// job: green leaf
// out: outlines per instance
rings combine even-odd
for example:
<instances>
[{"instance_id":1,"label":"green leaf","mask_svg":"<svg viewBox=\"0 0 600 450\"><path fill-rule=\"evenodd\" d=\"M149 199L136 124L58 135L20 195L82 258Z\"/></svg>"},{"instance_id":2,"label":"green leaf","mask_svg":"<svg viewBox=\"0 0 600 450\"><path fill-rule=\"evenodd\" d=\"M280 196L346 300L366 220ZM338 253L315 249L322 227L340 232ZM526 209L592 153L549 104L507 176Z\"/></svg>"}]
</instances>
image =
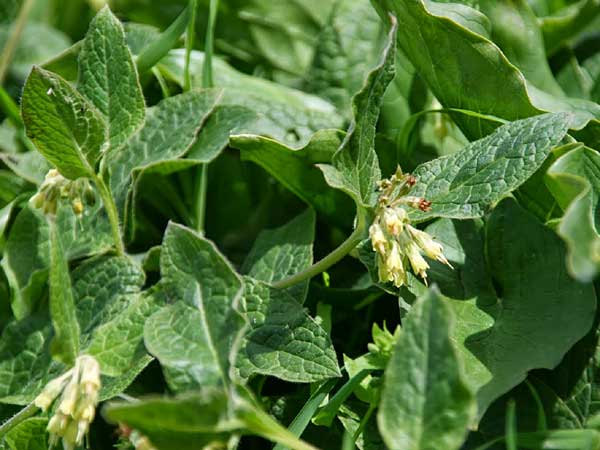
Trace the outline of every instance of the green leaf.
<instances>
[{"instance_id":1,"label":"green leaf","mask_svg":"<svg viewBox=\"0 0 600 450\"><path fill-rule=\"evenodd\" d=\"M22 115L27 135L33 142L38 150L66 177L72 179L91 176L95 173L95 166L101 155L106 141L106 126L99 112L62 78L38 67L34 67L26 81L21 101Z\"/></svg>"},{"instance_id":2,"label":"green leaf","mask_svg":"<svg viewBox=\"0 0 600 450\"><path fill-rule=\"evenodd\" d=\"M305 145L313 133L321 129L342 127L343 119L337 113L333 105L318 97L265 80L238 72L219 58L213 58L214 85L223 89L223 96L218 105L222 107L242 107L252 111L259 119L250 121L241 128L233 126L236 133L248 133L268 136L289 145L298 146ZM157 66L166 77L183 86L183 73L185 52L182 48L171 51ZM192 84L197 87L202 86L202 71L204 60L204 53L192 50L190 58L190 71L192 75ZM201 150L194 146L193 154Z\"/></svg>"},{"instance_id":3,"label":"green leaf","mask_svg":"<svg viewBox=\"0 0 600 450\"><path fill-rule=\"evenodd\" d=\"M420 0L378 0L373 2L384 18L390 11L398 17L398 44L430 88L432 92L444 107L468 110L509 120L516 120L546 112L572 112L575 116L570 128L577 131L577 136L592 146L600 142L600 106L591 102L555 96L536 87L525 79L523 75L507 58L497 45L480 33L468 28L456 18L437 14L431 6L439 3ZM497 126L492 122L479 118L455 114L454 118L469 139L478 139L488 134Z\"/></svg>"},{"instance_id":4,"label":"green leaf","mask_svg":"<svg viewBox=\"0 0 600 450\"><path fill-rule=\"evenodd\" d=\"M250 277L270 284L284 279L310 266L313 261L313 246L316 216L311 209L307 209L305 212L281 227L271 230L262 231L259 235L244 262L241 271ZM304 303L308 290L308 280L285 290L288 294L300 303Z\"/></svg>"},{"instance_id":5,"label":"green leaf","mask_svg":"<svg viewBox=\"0 0 600 450\"><path fill-rule=\"evenodd\" d=\"M340 132L333 130L322 130L314 134L306 146L299 148L293 148L269 138L253 135L242 135L232 136L230 145L240 150L242 158L256 163L262 167L280 182L285 187L332 222L341 225L348 225L354 212L351 200L339 191L330 189L325 180L322 172L314 165L321 163L327 164L331 163L333 155L342 142L342 137Z\"/></svg>"},{"instance_id":6,"label":"green leaf","mask_svg":"<svg viewBox=\"0 0 600 450\"><path fill-rule=\"evenodd\" d=\"M196 137L198 131L215 106L221 94L218 90L194 90L164 100L157 105L147 110L145 125L126 143L109 154L109 164L111 189L120 212L124 213L127 196L135 179L146 169L163 162L183 157L189 150Z\"/></svg>"},{"instance_id":7,"label":"green leaf","mask_svg":"<svg viewBox=\"0 0 600 450\"><path fill-rule=\"evenodd\" d=\"M81 332L80 347L83 353L89 353L97 357L103 372L101 398L105 399L122 391L149 362L148 356L143 348L141 333L146 316L155 310L140 314L135 307L145 277L140 268L125 257L100 257L87 260L72 273L73 287L77 316ZM0 384L0 402L22 404L30 403L48 382L68 369L66 365L51 359L50 346L54 333L47 313L43 311L19 321L10 322L3 331L0 341L0 371L4 374ZM121 338L121 344L103 352L106 334L111 328L119 333L114 338ZM116 325L129 320L129 327L125 330L119 329Z\"/></svg>"},{"instance_id":8,"label":"green leaf","mask_svg":"<svg viewBox=\"0 0 600 450\"><path fill-rule=\"evenodd\" d=\"M455 270L436 263L429 272L432 281L438 283L442 292L449 297L449 304L456 318L456 325L451 338L456 342L472 390L476 392L480 417L494 400L525 379L530 370L538 368L552 369L558 364L572 345L585 335L592 325L596 304L593 286L576 282L568 274L564 265L565 250L559 238L516 204L514 200L506 199L493 210L485 229L479 221L471 222L440 220L426 229L442 244Z\"/></svg>"},{"instance_id":9,"label":"green leaf","mask_svg":"<svg viewBox=\"0 0 600 450\"><path fill-rule=\"evenodd\" d=\"M49 301L50 313L55 335L52 341L51 350L53 357L69 366L73 365L79 354L80 328L77 320L68 263L61 244L56 224L50 223L50 240Z\"/></svg>"},{"instance_id":10,"label":"green leaf","mask_svg":"<svg viewBox=\"0 0 600 450\"><path fill-rule=\"evenodd\" d=\"M104 115L108 128L108 137L111 147L117 147L122 144L137 131L144 121L145 113L145 108L143 95L131 54L125 41L123 27L106 5L95 17L91 23L79 56L79 74L78 89Z\"/></svg>"},{"instance_id":11,"label":"green leaf","mask_svg":"<svg viewBox=\"0 0 600 450\"><path fill-rule=\"evenodd\" d=\"M525 182L543 163L553 146L557 145L568 132L570 116L566 114L547 114L503 125L490 136L471 143L461 151L455 154L430 161L421 165L413 172L418 181L410 195L423 197L432 202L431 210L427 212L411 211L411 216L418 222L432 217L473 218L481 216L495 203Z\"/></svg>"},{"instance_id":12,"label":"green leaf","mask_svg":"<svg viewBox=\"0 0 600 450\"><path fill-rule=\"evenodd\" d=\"M565 212L558 227L558 233L565 241L569 250L567 261L570 273L579 280L586 282L592 280L600 268L600 237L598 230L600 219L598 204L600 197L600 158L597 151L584 147L570 151L558 159L549 169L546 178L547 185L561 207Z\"/></svg>"},{"instance_id":13,"label":"green leaf","mask_svg":"<svg viewBox=\"0 0 600 450\"><path fill-rule=\"evenodd\" d=\"M397 24L394 19L386 47L377 66L370 72L361 90L354 96L352 103L353 119L347 134L339 149L333 157L333 166L319 166L323 171L326 181L333 187L342 190L352 197L356 204L365 207L373 206L376 198L376 182L380 180L381 176L377 155L374 148L375 140L376 126L384 93L388 85L394 77L395 73L396 38Z\"/></svg>"},{"instance_id":14,"label":"green leaf","mask_svg":"<svg viewBox=\"0 0 600 450\"><path fill-rule=\"evenodd\" d=\"M31 418L24 421L7 433L5 439L11 450L47 450L48 446L46 436L46 428L48 421L46 418Z\"/></svg>"},{"instance_id":15,"label":"green leaf","mask_svg":"<svg viewBox=\"0 0 600 450\"><path fill-rule=\"evenodd\" d=\"M50 231L46 219L38 212L27 207L18 214L8 237L3 259L1 263L9 280L11 287L13 313L18 318L23 318L33 310L37 302L44 293L44 288L50 264ZM84 212L82 218L76 218L70 205L60 206L56 218L64 252L69 260L104 252L110 249L113 243L108 222L100 202L97 202L96 206Z\"/></svg>"},{"instance_id":16,"label":"green leaf","mask_svg":"<svg viewBox=\"0 0 600 450\"><path fill-rule=\"evenodd\" d=\"M415 303L411 309L385 372L378 420L379 428L385 442L392 450L443 449L458 449L465 439L467 428L475 414L475 402L462 371L461 364L452 337L456 322L452 310L436 290L432 289Z\"/></svg>"},{"instance_id":17,"label":"green leaf","mask_svg":"<svg viewBox=\"0 0 600 450\"><path fill-rule=\"evenodd\" d=\"M375 66L382 46L382 23L368 0L342 0L337 2L327 23L319 35L312 64L307 74L308 78L306 82L307 90L329 100L340 110L349 112L352 97L361 87L369 68Z\"/></svg>"},{"instance_id":18,"label":"green leaf","mask_svg":"<svg viewBox=\"0 0 600 450\"><path fill-rule=\"evenodd\" d=\"M249 325L239 349L237 366L242 377L247 378L254 374L271 375L290 382L314 382L341 376L337 362L335 351L327 332L313 319L308 315L297 301L284 291L273 289L261 282L246 277L244 297L241 308Z\"/></svg>"},{"instance_id":19,"label":"green leaf","mask_svg":"<svg viewBox=\"0 0 600 450\"><path fill-rule=\"evenodd\" d=\"M212 243L185 227L171 223L166 230L161 253L161 282L166 296L176 304L165 307L153 315L146 323L144 334L145 343L150 353L157 357L164 369L167 380L174 392L200 386L228 384L230 360L237 336L244 322L236 309L242 293L242 281L233 269Z\"/></svg>"}]
</instances>

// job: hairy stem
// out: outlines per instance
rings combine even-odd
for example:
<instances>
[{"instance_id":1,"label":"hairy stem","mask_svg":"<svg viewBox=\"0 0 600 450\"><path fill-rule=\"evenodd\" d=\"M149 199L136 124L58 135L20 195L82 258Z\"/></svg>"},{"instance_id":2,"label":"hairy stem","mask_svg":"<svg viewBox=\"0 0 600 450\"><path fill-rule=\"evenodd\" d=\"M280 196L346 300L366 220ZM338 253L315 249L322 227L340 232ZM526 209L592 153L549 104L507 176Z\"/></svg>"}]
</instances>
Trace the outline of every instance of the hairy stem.
<instances>
[{"instance_id":1,"label":"hairy stem","mask_svg":"<svg viewBox=\"0 0 600 450\"><path fill-rule=\"evenodd\" d=\"M350 236L338 247L322 259L316 263L304 270L283 280L274 283L273 287L280 289L284 289L311 278L323 272L338 262L349 253L360 243L363 238L364 230L365 226L364 221L359 218L359 222L356 228Z\"/></svg>"},{"instance_id":2,"label":"hairy stem","mask_svg":"<svg viewBox=\"0 0 600 450\"><path fill-rule=\"evenodd\" d=\"M37 412L39 408L33 403L31 403L5 422L0 426L0 439L6 435L9 431L27 419L33 416Z\"/></svg>"},{"instance_id":3,"label":"hairy stem","mask_svg":"<svg viewBox=\"0 0 600 450\"><path fill-rule=\"evenodd\" d=\"M2 85L12 57L18 45L19 40L34 2L33 0L25 0L21 7L17 18L15 22L13 30L0 55L0 85Z\"/></svg>"},{"instance_id":4,"label":"hairy stem","mask_svg":"<svg viewBox=\"0 0 600 450\"><path fill-rule=\"evenodd\" d=\"M94 176L94 181L98 189L103 202L104 207L107 213L109 221L111 227L111 231L116 250L118 255L121 256L125 254L124 244L123 243L120 230L118 212L115 202L109 189L103 180L100 176Z\"/></svg>"}]
</instances>

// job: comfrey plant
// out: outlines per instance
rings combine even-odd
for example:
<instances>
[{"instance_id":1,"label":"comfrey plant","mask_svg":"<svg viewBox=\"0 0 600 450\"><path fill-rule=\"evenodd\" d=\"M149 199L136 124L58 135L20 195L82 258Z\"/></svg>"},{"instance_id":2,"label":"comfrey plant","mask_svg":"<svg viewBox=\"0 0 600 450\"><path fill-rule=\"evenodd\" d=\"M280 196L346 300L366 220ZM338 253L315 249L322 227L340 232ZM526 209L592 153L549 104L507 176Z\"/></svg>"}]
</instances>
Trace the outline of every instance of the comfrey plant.
<instances>
[{"instance_id":1,"label":"comfrey plant","mask_svg":"<svg viewBox=\"0 0 600 450\"><path fill-rule=\"evenodd\" d=\"M50 381L34 401L35 406L46 412L54 404L56 399L60 396L60 400L49 421L47 427L50 436L49 447L54 447L61 438L64 450L71 450L83 444L84 439L95 416L95 412L98 401L98 394L101 386L100 375L100 367L96 359L88 355L78 357L73 367L62 375Z\"/></svg>"},{"instance_id":2,"label":"comfrey plant","mask_svg":"<svg viewBox=\"0 0 600 450\"><path fill-rule=\"evenodd\" d=\"M412 226L405 206L419 209L425 212L431 208L431 202L421 197L410 196L410 191L417 181L415 177L409 174L403 174L399 166L395 173L388 179L380 180L379 185L380 193L374 221L368 230L373 249L377 254L377 263L379 280L383 282L391 282L397 287L403 286L407 282L406 272L410 264L414 273L422 278L426 283L427 271L430 267L422 254L430 258L452 267L444 255L442 246L438 243L427 233Z\"/></svg>"},{"instance_id":3,"label":"comfrey plant","mask_svg":"<svg viewBox=\"0 0 600 450\"><path fill-rule=\"evenodd\" d=\"M70 180L61 175L59 171L55 169L50 169L47 174L37 193L30 198L30 203L33 207L41 210L46 216L51 217L55 216L58 208L59 199L66 199L70 201L72 209L76 216L80 217L83 213L85 205L93 205L95 202L95 194L88 180L84 178L79 178L75 180Z\"/></svg>"}]
</instances>

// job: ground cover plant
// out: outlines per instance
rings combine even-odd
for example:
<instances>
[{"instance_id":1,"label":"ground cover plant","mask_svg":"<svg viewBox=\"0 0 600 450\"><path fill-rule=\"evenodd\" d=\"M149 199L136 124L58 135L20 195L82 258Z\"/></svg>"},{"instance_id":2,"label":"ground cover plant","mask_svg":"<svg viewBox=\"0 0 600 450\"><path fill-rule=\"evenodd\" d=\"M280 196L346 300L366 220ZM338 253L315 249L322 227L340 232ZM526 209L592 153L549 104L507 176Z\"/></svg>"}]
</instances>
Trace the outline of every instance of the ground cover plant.
<instances>
[{"instance_id":1,"label":"ground cover plant","mask_svg":"<svg viewBox=\"0 0 600 450\"><path fill-rule=\"evenodd\" d=\"M600 348L596 290L600 261L600 0L172 0L155 3L147 0L3 0L0 4L0 370L0 448L8 450L63 448L162 450L234 449L369 450L600 449Z\"/></svg>"}]
</instances>

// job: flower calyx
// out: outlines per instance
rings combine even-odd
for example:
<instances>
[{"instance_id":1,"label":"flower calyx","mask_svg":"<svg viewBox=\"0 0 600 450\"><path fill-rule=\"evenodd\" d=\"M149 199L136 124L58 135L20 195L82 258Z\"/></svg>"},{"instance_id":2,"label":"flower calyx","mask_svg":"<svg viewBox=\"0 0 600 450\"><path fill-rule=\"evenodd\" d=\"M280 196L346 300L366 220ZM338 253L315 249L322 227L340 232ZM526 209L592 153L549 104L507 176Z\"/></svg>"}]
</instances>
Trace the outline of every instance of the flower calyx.
<instances>
[{"instance_id":1,"label":"flower calyx","mask_svg":"<svg viewBox=\"0 0 600 450\"><path fill-rule=\"evenodd\" d=\"M78 357L73 368L49 382L33 402L36 406L46 412L59 397L58 405L48 423L47 430L50 434L49 447L53 448L62 438L63 450L72 450L82 445L85 437L89 431L89 427L94 418L101 383L100 378L100 366L94 357L87 355Z\"/></svg>"},{"instance_id":2,"label":"flower calyx","mask_svg":"<svg viewBox=\"0 0 600 450\"><path fill-rule=\"evenodd\" d=\"M379 195L375 218L369 229L369 233L373 250L377 253L378 276L381 282L392 282L397 288L407 283L407 271L410 266L413 272L420 277L427 283L427 271L430 267L423 255L452 267L443 253L443 247L438 243L427 233L412 226L405 206L425 211L431 209L431 202L423 198L409 195L417 180L413 175L403 173L399 167L389 179L385 179L379 182Z\"/></svg>"}]
</instances>

